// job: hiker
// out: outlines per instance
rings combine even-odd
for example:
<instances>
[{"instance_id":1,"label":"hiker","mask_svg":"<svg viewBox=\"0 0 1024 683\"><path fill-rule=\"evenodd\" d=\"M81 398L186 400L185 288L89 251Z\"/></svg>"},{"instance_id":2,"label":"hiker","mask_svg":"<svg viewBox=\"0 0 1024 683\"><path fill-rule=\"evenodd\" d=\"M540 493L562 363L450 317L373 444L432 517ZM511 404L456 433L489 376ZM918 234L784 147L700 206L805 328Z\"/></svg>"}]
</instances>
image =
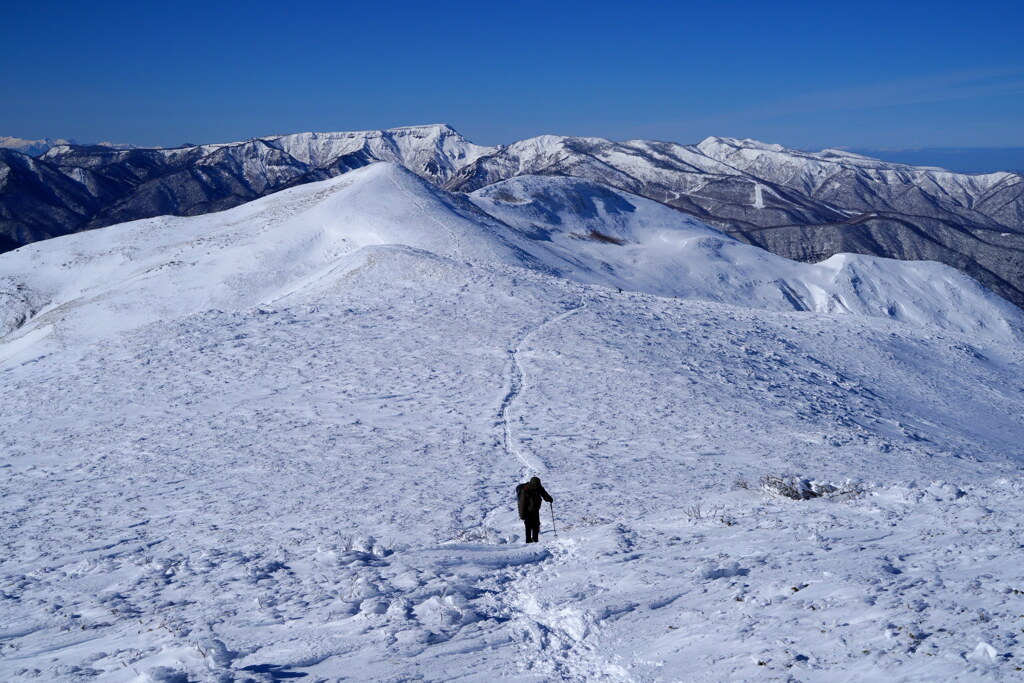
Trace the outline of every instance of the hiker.
<instances>
[{"instance_id":1,"label":"hiker","mask_svg":"<svg viewBox=\"0 0 1024 683\"><path fill-rule=\"evenodd\" d=\"M516 488L520 518L525 522L526 543L538 542L540 531L540 512L542 505L542 500L552 503L553 499L542 486L539 477L533 476L528 483L519 484Z\"/></svg>"}]
</instances>

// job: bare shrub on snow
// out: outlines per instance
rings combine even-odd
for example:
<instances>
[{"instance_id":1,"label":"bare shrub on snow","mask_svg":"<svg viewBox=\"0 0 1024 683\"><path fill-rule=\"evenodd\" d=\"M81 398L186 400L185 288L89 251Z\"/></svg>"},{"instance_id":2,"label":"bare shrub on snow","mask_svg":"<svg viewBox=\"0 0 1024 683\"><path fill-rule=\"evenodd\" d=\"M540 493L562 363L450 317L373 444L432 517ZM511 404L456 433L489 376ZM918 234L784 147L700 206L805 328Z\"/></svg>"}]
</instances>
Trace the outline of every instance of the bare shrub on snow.
<instances>
[{"instance_id":1,"label":"bare shrub on snow","mask_svg":"<svg viewBox=\"0 0 1024 683\"><path fill-rule=\"evenodd\" d=\"M689 521L694 522L711 519L719 522L726 526L731 526L735 524L735 520L724 513L724 509L720 507L704 508L703 503L699 502L683 508L683 514Z\"/></svg>"},{"instance_id":2,"label":"bare shrub on snow","mask_svg":"<svg viewBox=\"0 0 1024 683\"><path fill-rule=\"evenodd\" d=\"M581 526L597 526L606 524L610 524L612 520L598 516L592 515L584 515L579 518L578 525ZM572 528L571 526L567 526L566 529Z\"/></svg>"}]
</instances>

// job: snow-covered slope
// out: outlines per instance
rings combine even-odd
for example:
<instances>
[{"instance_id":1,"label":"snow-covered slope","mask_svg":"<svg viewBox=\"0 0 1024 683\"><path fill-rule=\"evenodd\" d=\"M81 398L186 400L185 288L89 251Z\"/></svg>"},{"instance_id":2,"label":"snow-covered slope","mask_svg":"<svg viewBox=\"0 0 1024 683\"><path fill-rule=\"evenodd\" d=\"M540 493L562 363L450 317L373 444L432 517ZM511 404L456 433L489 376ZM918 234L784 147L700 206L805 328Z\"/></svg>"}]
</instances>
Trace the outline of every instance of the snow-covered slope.
<instances>
[{"instance_id":1,"label":"snow-covered slope","mask_svg":"<svg viewBox=\"0 0 1024 683\"><path fill-rule=\"evenodd\" d=\"M21 349L21 344L53 334L56 344L73 345L159 320L212 309L239 309L279 299L296 288L307 286L347 263L346 258L361 247L382 244L400 245L441 255L511 264L528 264L531 259L485 226L466 218L440 191L397 165L378 164L334 179L289 190L222 213L193 218L163 217L119 225L29 246L4 256L0 271L0 295L6 300L2 333L18 330L6 347Z\"/></svg>"},{"instance_id":2,"label":"snow-covered slope","mask_svg":"<svg viewBox=\"0 0 1024 683\"><path fill-rule=\"evenodd\" d=\"M447 257L541 270L595 285L779 311L849 312L889 318L1002 340L1014 340L1024 327L1021 311L946 266L841 255L816 265L795 263L743 243L661 204L579 179L526 176L493 185L473 195L473 205L426 182L397 164L376 164L327 181L301 186L222 213L193 218L160 217L70 236L17 250L0 261L0 295L4 302L0 334L12 333L0 345L0 358L53 335L50 344L72 345L156 321L211 309L237 309L274 301L350 267L350 257L363 246L398 245Z\"/></svg>"},{"instance_id":3,"label":"snow-covered slope","mask_svg":"<svg viewBox=\"0 0 1024 683\"><path fill-rule=\"evenodd\" d=\"M800 310L881 316L921 325L931 325L987 337L1014 340L1024 329L1024 317L1017 308L984 289L962 273L936 263L904 262L850 254L839 254L817 264L794 262L741 242L661 204L580 179L560 177L521 176L477 190L470 198L481 208L535 241L524 248L580 281L661 295L700 299L773 310ZM552 254L569 265L563 266L546 255Z\"/></svg>"},{"instance_id":4,"label":"snow-covered slope","mask_svg":"<svg viewBox=\"0 0 1024 683\"><path fill-rule=\"evenodd\" d=\"M934 260L956 267L1016 304L1024 306L1024 178L1014 173L969 175L886 162L836 150L812 153L754 141L711 137L696 145L640 140L616 142L600 138L542 136L496 147L476 146L444 123L371 131L277 135L237 142L164 149L117 150L94 146L56 145L34 161L17 152L0 149L0 250L64 234L159 215L199 215L223 210L292 186L319 181L376 162L396 163L449 190L468 192L520 175L551 175L580 177L664 203L784 257L812 263L845 252L910 260Z\"/></svg>"},{"instance_id":5,"label":"snow-covered slope","mask_svg":"<svg viewBox=\"0 0 1024 683\"><path fill-rule=\"evenodd\" d=\"M859 198L863 208L899 211L910 214L934 212L936 208L963 215L968 213L976 221L984 221L984 198L998 187L1020 183L1019 174L1004 172L981 174L957 174L941 168L917 167L882 161L843 151L829 149L816 153L804 152L750 140L710 137L695 146L701 153L742 173L765 179L823 201L846 207L857 204L849 184L840 181L856 173L861 176L860 183L870 182L873 189L869 206L863 206L866 198Z\"/></svg>"},{"instance_id":6,"label":"snow-covered slope","mask_svg":"<svg viewBox=\"0 0 1024 683\"><path fill-rule=\"evenodd\" d=\"M581 177L650 198L685 212L784 257L813 263L845 251L908 260L934 260L960 269L1018 305L1024 305L1024 177L1014 173L968 175L881 161L834 150L811 153L753 141L711 137L696 145L640 140L618 142L597 138L544 136L512 144L465 166L445 184L450 190L471 191L522 174L567 175Z\"/></svg>"},{"instance_id":7,"label":"snow-covered slope","mask_svg":"<svg viewBox=\"0 0 1024 683\"><path fill-rule=\"evenodd\" d=\"M0 515L0 679L137 681L410 680L966 680L1019 678L1021 597L1018 522L1024 511L1024 349L1014 333L1016 310L943 265L842 257L817 267L785 262L655 203L577 179L522 177L464 197L445 193L398 165L379 164L203 217L150 219L51 240L0 255L0 286L7 333L0 338ZM555 497L557 539L546 510L541 545L523 545L513 486L533 472ZM786 488L775 477L823 496L797 501L775 495Z\"/></svg>"}]
</instances>

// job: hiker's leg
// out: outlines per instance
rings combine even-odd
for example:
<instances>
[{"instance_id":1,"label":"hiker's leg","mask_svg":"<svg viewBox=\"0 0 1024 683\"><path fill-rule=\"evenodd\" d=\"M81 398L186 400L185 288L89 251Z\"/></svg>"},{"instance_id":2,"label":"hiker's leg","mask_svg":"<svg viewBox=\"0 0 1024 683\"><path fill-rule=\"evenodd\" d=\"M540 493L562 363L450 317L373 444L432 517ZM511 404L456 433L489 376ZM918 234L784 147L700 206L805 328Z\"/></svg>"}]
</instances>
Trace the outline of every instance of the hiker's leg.
<instances>
[{"instance_id":1,"label":"hiker's leg","mask_svg":"<svg viewBox=\"0 0 1024 683\"><path fill-rule=\"evenodd\" d=\"M528 525L527 542L538 542L539 540L540 522L539 513L528 516Z\"/></svg>"}]
</instances>

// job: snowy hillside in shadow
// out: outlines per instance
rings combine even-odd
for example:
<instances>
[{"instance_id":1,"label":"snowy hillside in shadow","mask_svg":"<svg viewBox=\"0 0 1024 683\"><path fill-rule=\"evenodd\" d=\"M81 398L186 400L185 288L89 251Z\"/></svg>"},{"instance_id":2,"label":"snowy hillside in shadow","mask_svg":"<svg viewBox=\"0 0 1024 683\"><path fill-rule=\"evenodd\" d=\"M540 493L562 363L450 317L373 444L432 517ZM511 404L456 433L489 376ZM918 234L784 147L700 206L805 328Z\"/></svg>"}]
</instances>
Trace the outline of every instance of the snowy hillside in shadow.
<instances>
[{"instance_id":1,"label":"snowy hillside in shadow","mask_svg":"<svg viewBox=\"0 0 1024 683\"><path fill-rule=\"evenodd\" d=\"M1024 509L1024 354L1021 312L962 274L940 264L837 255L818 265L792 263L654 202L577 178L520 176L463 196L446 193L395 164L377 164L203 217L147 219L41 242L0 256L0 497L5 524L0 559L0 673L5 680L474 680L1017 680L1022 665L1018 636L1024 605L1017 526ZM555 499L557 538L546 509L541 545L523 545L513 486L536 473Z\"/></svg>"}]
</instances>

